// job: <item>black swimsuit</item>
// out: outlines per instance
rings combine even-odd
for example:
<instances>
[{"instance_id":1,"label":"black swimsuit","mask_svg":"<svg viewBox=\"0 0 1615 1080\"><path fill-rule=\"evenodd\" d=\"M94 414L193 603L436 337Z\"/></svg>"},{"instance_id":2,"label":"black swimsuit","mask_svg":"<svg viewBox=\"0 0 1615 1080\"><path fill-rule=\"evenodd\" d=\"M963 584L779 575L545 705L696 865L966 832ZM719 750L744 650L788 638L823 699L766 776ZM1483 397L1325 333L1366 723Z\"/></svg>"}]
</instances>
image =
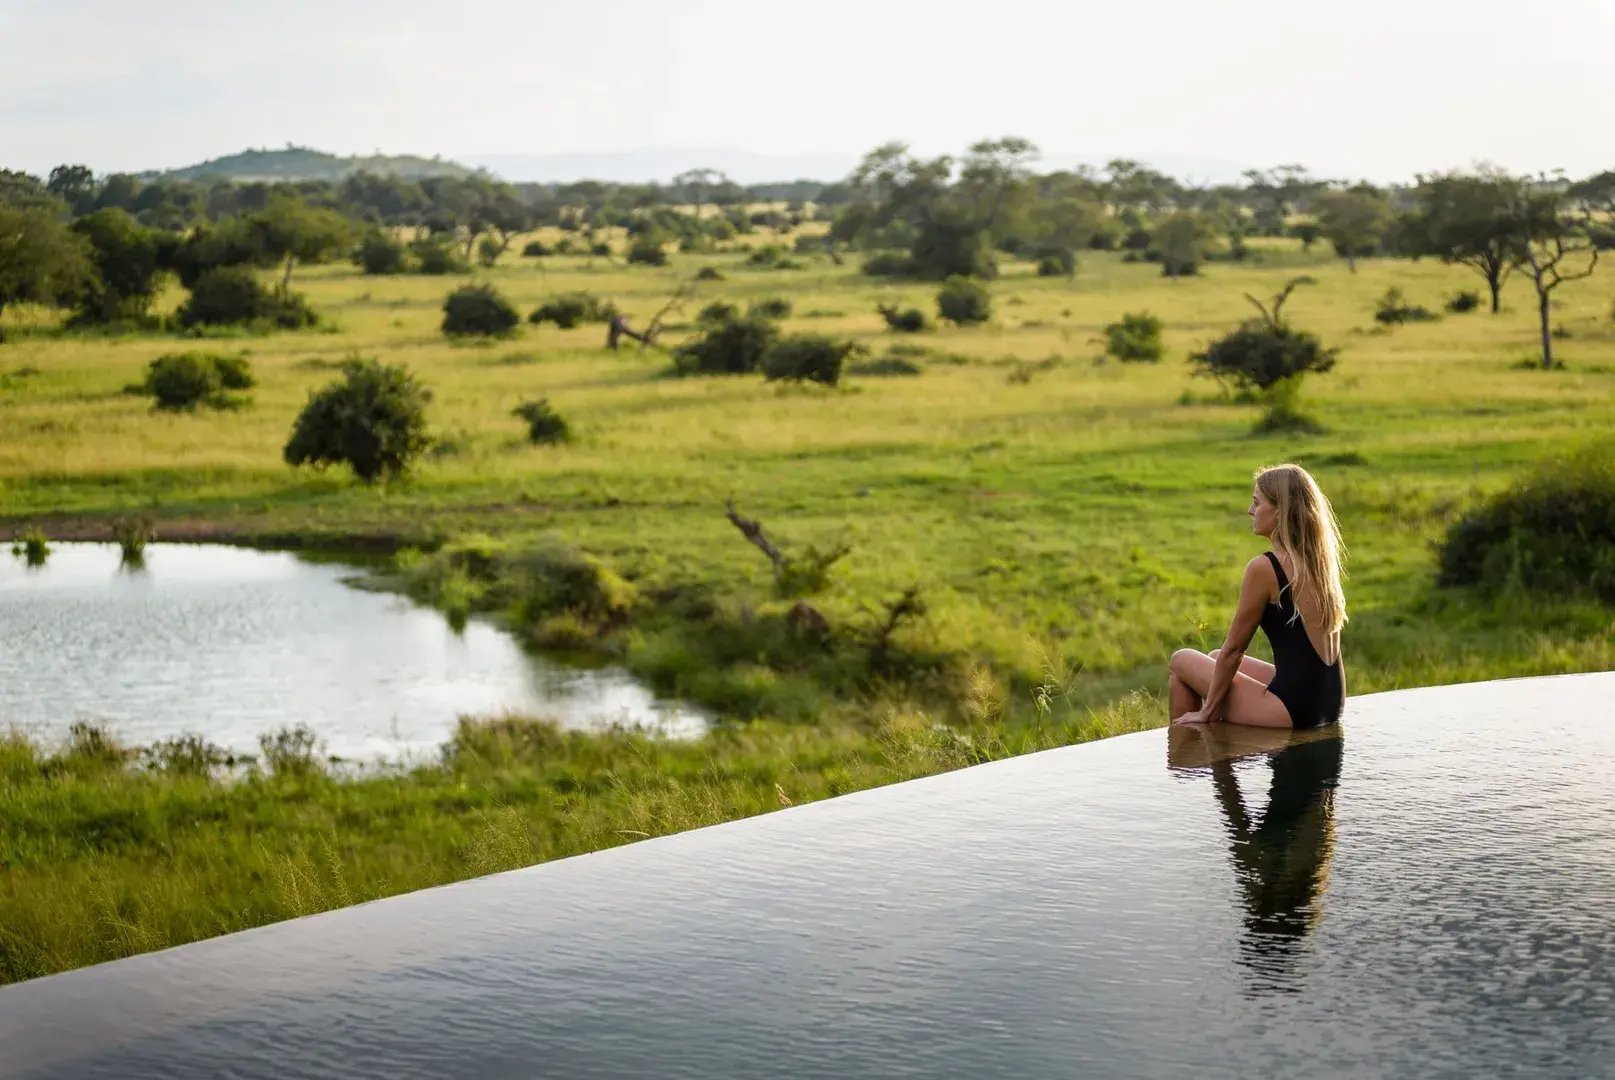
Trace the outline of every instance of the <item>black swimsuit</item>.
<instances>
[{"instance_id":1,"label":"black swimsuit","mask_svg":"<svg viewBox=\"0 0 1615 1080\"><path fill-rule=\"evenodd\" d=\"M1275 553L1265 552L1276 573L1279 586L1279 601L1268 605L1263 613L1260 624L1272 647L1276 674L1267 688L1286 707L1294 728L1308 728L1339 721L1344 707L1343 672L1339 658L1332 664L1325 664L1311 643L1304 626L1296 611L1287 576Z\"/></svg>"}]
</instances>

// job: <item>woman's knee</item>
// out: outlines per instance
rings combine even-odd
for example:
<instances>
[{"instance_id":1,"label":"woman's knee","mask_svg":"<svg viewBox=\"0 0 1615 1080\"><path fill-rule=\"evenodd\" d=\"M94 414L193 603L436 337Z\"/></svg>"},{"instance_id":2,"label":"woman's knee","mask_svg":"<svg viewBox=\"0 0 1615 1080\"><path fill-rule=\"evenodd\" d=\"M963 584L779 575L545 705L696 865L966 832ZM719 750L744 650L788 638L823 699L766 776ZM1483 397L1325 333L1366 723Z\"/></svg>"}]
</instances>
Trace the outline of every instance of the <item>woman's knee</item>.
<instances>
[{"instance_id":1,"label":"woman's knee","mask_svg":"<svg viewBox=\"0 0 1615 1080\"><path fill-rule=\"evenodd\" d=\"M1169 671L1174 674L1181 674L1187 669L1187 665L1192 662L1190 658L1201 657L1205 655L1194 649L1184 648L1174 652L1169 661Z\"/></svg>"}]
</instances>

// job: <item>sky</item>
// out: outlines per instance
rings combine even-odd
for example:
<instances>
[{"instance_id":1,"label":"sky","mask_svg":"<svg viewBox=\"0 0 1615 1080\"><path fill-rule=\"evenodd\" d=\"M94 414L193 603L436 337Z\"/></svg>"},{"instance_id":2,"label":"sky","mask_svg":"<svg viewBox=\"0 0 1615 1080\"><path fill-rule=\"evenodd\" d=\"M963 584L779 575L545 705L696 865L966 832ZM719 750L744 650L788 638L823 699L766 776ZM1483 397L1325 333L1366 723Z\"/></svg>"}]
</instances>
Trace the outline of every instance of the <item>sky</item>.
<instances>
[{"instance_id":1,"label":"sky","mask_svg":"<svg viewBox=\"0 0 1615 1080\"><path fill-rule=\"evenodd\" d=\"M1328 0L1157 0L1123 3L1076 0L826 0L790 5L737 0L430 0L284 0L256 5L223 0L0 0L0 165L43 174L60 162L86 163L99 173L179 167L251 147L311 146L336 153L432 153L519 169L525 155L613 155L627 169L660 170L679 157L729 155L751 180L790 178L802 167L846 169L877 144L902 140L922 154L958 153L978 139L1016 134L1033 140L1052 163L1130 156L1217 181L1242 168L1300 162L1320 176L1390 181L1487 160L1518 171L1564 170L1576 177L1614 167L1615 0Z\"/></svg>"}]
</instances>

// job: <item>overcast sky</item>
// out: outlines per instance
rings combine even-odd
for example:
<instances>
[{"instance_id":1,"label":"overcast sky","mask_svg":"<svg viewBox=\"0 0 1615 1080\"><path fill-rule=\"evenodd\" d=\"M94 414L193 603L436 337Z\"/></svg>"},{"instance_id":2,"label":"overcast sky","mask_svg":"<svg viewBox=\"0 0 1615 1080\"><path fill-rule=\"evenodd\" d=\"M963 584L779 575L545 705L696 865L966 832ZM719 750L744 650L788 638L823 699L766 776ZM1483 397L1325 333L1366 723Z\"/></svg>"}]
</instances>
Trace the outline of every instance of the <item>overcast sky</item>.
<instances>
[{"instance_id":1,"label":"overcast sky","mask_svg":"<svg viewBox=\"0 0 1615 1080\"><path fill-rule=\"evenodd\" d=\"M956 152L979 137L1023 134L1053 156L1162 158L1262 166L1300 161L1322 175L1393 180L1485 159L1519 170L1563 168L1575 176L1615 167L1615 0L1287 0L1161 0L1090 3L1083 0L826 0L790 5L738 0L385 0L279 0L264 4L216 0L0 0L0 165L42 173L58 162L84 162L99 172L175 167L249 147L309 145L339 153L406 152L462 157L704 147L851 162L871 146L898 138L926 153Z\"/></svg>"}]
</instances>

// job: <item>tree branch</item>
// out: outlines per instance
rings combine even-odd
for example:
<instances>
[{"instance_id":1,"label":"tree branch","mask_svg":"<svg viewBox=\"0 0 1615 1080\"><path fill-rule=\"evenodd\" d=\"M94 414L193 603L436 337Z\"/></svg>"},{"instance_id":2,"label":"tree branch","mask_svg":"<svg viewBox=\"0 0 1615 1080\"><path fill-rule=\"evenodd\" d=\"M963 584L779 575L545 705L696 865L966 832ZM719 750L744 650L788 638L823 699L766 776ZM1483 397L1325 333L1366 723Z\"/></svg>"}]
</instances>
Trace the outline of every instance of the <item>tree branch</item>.
<instances>
[{"instance_id":1,"label":"tree branch","mask_svg":"<svg viewBox=\"0 0 1615 1080\"><path fill-rule=\"evenodd\" d=\"M760 522L741 516L735 508L733 498L726 501L726 516L748 540L768 557L773 565L777 574L783 573L785 569L786 559L776 546L768 539Z\"/></svg>"}]
</instances>

